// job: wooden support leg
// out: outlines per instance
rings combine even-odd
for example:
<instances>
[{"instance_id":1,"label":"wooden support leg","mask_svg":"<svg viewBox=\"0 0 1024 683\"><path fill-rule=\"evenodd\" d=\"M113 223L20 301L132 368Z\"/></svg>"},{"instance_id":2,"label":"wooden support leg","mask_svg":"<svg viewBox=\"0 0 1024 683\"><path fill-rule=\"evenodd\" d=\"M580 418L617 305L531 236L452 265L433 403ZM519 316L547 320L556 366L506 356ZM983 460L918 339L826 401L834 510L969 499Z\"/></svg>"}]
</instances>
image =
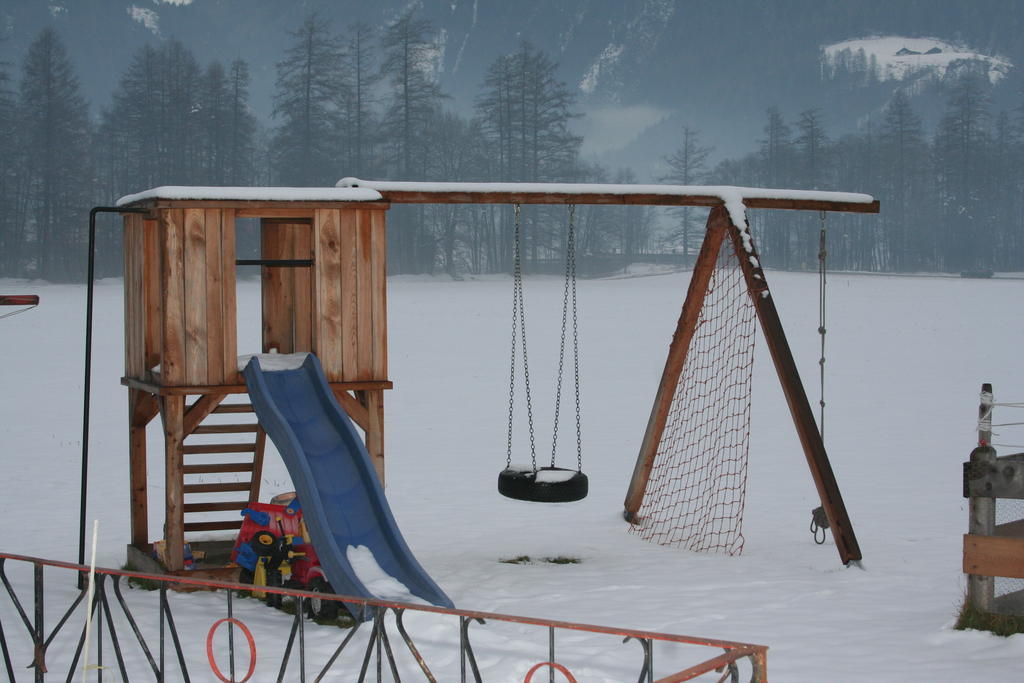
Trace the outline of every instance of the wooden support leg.
<instances>
[{"instance_id":1,"label":"wooden support leg","mask_svg":"<svg viewBox=\"0 0 1024 683\"><path fill-rule=\"evenodd\" d=\"M728 224L728 218L723 208L712 209L708 219L705 237L697 259L680 316L672 340L649 420L624 503L624 518L631 523L636 522L653 466L657 448L663 434L671 405L698 321Z\"/></svg>"},{"instance_id":2,"label":"wooden support leg","mask_svg":"<svg viewBox=\"0 0 1024 683\"><path fill-rule=\"evenodd\" d=\"M735 248L753 305L773 361L822 505L827 515L841 561L845 564L863 559L820 433L787 340L747 225L736 226L726 213L729 224L729 234Z\"/></svg>"},{"instance_id":3,"label":"wooden support leg","mask_svg":"<svg viewBox=\"0 0 1024 683\"><path fill-rule=\"evenodd\" d=\"M129 392L129 451L130 517L131 545L145 552L149 542L148 521L148 508L146 427L158 411L156 398L150 394L132 388Z\"/></svg>"},{"instance_id":4,"label":"wooden support leg","mask_svg":"<svg viewBox=\"0 0 1024 683\"><path fill-rule=\"evenodd\" d=\"M366 447L374 466L382 486L385 486L384 426L384 395L382 390L368 390L357 392L357 396L366 409L366 422L365 429Z\"/></svg>"},{"instance_id":5,"label":"wooden support leg","mask_svg":"<svg viewBox=\"0 0 1024 683\"><path fill-rule=\"evenodd\" d=\"M164 532L166 567L169 571L178 571L184 569L184 526L183 493L184 480L183 469L183 432L185 396L162 396L160 400L160 411L163 423L165 436L165 480L166 508Z\"/></svg>"}]
</instances>

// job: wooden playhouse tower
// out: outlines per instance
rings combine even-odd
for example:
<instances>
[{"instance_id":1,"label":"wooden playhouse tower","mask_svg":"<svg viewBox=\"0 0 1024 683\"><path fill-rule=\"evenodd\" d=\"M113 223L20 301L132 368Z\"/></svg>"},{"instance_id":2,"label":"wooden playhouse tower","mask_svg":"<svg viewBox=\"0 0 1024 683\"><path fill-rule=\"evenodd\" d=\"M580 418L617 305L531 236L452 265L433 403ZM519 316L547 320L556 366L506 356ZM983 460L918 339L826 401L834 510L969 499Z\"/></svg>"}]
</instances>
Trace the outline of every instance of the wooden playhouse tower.
<instances>
[{"instance_id":1,"label":"wooden playhouse tower","mask_svg":"<svg viewBox=\"0 0 1024 683\"><path fill-rule=\"evenodd\" d=\"M152 565L148 553L154 540L164 539L164 570L183 571L185 533L239 528L239 511L259 498L265 436L258 424L224 416L251 412L251 405L224 400L247 390L238 368L238 353L310 351L317 354L336 397L365 435L366 446L383 481L383 394L390 387L387 362L385 203L378 192L363 189L219 188L163 187L121 199L119 208L146 209L146 213L123 213L125 280L125 374L122 382L129 390L129 464L131 495L131 540L128 560L139 566ZM262 348L238 348L236 283L238 266L256 266L262 270ZM146 426L159 414L164 428L165 528L152 530L147 522L150 494L147 467ZM239 260L236 251L236 222L244 217L259 220L260 259ZM209 439L216 434L230 443L197 443Z\"/></svg>"}]
</instances>

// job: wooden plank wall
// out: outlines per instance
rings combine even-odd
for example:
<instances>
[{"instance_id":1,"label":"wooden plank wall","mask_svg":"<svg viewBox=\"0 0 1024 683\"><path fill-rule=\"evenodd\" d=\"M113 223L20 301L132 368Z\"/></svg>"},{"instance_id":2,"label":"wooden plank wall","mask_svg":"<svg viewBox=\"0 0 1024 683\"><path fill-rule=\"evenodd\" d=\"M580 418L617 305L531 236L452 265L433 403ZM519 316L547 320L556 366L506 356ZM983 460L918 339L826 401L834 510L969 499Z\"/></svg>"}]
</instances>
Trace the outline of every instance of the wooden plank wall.
<instances>
[{"instance_id":1,"label":"wooden plank wall","mask_svg":"<svg viewBox=\"0 0 1024 683\"><path fill-rule=\"evenodd\" d=\"M161 384L168 386L196 385L203 386L240 383L236 365L237 349L235 281L234 215L231 209L164 209L159 212L159 249L164 253L160 269L160 293L162 301L160 336L162 352L160 359Z\"/></svg>"},{"instance_id":2,"label":"wooden plank wall","mask_svg":"<svg viewBox=\"0 0 1024 683\"><path fill-rule=\"evenodd\" d=\"M263 352L268 352L275 347L281 354L313 350L313 308L312 267L271 267L263 266L262 271L262 316ZM261 229L261 251L263 259L312 259L312 222L295 219L263 219Z\"/></svg>"},{"instance_id":3,"label":"wooden plank wall","mask_svg":"<svg viewBox=\"0 0 1024 683\"><path fill-rule=\"evenodd\" d=\"M313 227L315 295L313 304L315 323L313 350L317 353L329 381L366 381L387 379L386 254L384 209L321 209L315 211Z\"/></svg>"},{"instance_id":4,"label":"wooden plank wall","mask_svg":"<svg viewBox=\"0 0 1024 683\"><path fill-rule=\"evenodd\" d=\"M124 257L124 291L125 365L125 377L142 379L146 369L145 347L146 325L144 265L145 251L144 244L145 238L143 216L139 214L126 214L123 221L124 231L123 239Z\"/></svg>"}]
</instances>

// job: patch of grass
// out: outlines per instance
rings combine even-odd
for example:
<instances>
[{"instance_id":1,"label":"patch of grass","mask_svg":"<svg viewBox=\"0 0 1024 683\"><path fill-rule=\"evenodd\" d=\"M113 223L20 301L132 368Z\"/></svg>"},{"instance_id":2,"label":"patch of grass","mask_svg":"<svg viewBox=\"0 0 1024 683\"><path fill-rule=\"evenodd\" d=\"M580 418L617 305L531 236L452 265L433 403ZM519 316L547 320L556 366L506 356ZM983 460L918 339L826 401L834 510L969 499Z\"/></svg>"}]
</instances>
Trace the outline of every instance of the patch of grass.
<instances>
[{"instance_id":1,"label":"patch of grass","mask_svg":"<svg viewBox=\"0 0 1024 683\"><path fill-rule=\"evenodd\" d=\"M527 555L522 555L511 558L498 559L500 562L510 564L532 564L536 562L542 562L561 565L568 564L580 564L582 560L579 558L564 556L549 557L534 559Z\"/></svg>"},{"instance_id":2,"label":"patch of grass","mask_svg":"<svg viewBox=\"0 0 1024 683\"><path fill-rule=\"evenodd\" d=\"M988 631L996 635L1004 637L1024 632L1024 617L989 613L977 609L969 605L966 600L962 606L955 627L958 631L970 629Z\"/></svg>"}]
</instances>

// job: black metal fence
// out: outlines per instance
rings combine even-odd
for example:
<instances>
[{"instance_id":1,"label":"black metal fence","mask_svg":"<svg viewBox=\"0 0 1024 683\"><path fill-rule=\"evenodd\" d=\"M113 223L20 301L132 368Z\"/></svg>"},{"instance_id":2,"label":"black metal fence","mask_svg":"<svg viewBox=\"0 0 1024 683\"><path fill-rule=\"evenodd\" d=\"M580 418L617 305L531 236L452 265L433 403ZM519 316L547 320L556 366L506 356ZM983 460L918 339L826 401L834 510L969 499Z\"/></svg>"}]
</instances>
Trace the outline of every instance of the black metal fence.
<instances>
[{"instance_id":1,"label":"black metal fence","mask_svg":"<svg viewBox=\"0 0 1024 683\"><path fill-rule=\"evenodd\" d=\"M280 588L259 587L293 610L293 616L267 610L261 621L273 621L277 633L257 656L257 637L236 612L238 597L253 587L227 582L97 568L92 581L92 629L71 622L78 611L82 622L90 593L88 582L75 583L91 570L86 566L0 552L0 577L9 599L0 602L0 648L8 680L82 679L84 666L88 680L143 680L296 681L347 680L399 681L403 679L484 681L484 670L471 643L471 625L478 634L504 624L520 630L491 637L487 660L515 660L516 679L537 680L535 673L547 671L546 679L576 681L572 669L587 669L579 674L611 680L655 681L654 645L669 646L677 652L665 657L671 669L681 658L699 663L661 675L658 683L690 680L708 672L718 672L717 680L766 682L766 646L482 612L320 594ZM365 606L371 618L345 628L310 626L306 615L309 601L327 599ZM61 589L49 591L71 601L51 628L45 622L48 581L44 581L44 568L62 570ZM614 672L597 674L592 661L595 644L578 636L614 638L598 648L615 662ZM420 643L426 642L437 662L429 664L404 620L410 612L420 616ZM547 635L541 661L519 651L537 630ZM171 602L198 608L203 618L176 624ZM9 579L8 562L31 571L31 581ZM149 590L129 590L131 600L125 597L125 583L144 584ZM204 654L193 647L207 625ZM614 641L639 643L639 647L609 648ZM311 649L309 631L315 631L317 646ZM708 659L708 648L723 652ZM399 636L394 643L389 631Z\"/></svg>"}]
</instances>

